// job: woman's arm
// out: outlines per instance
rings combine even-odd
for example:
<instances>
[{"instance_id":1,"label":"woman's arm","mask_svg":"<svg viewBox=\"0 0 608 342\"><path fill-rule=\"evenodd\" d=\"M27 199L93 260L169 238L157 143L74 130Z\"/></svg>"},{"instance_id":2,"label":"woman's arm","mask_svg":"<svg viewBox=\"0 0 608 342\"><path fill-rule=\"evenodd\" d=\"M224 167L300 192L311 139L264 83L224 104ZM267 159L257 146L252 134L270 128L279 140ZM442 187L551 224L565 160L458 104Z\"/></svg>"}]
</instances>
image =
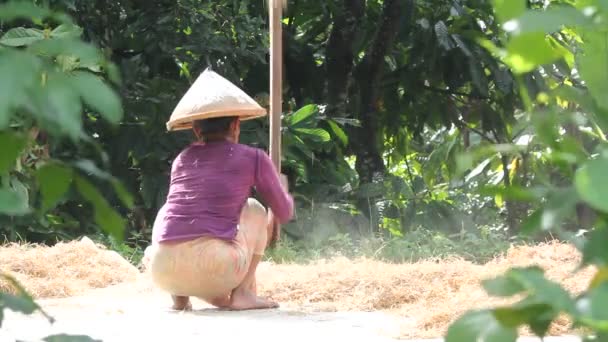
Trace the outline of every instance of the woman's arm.
<instances>
[{"instance_id":1,"label":"woman's arm","mask_svg":"<svg viewBox=\"0 0 608 342\"><path fill-rule=\"evenodd\" d=\"M271 215L273 215L278 223L282 224L288 222L293 217L294 207L294 202L292 197L288 192L288 186L286 177L278 173L269 157L259 149L258 151L256 170L255 185L257 191L270 208Z\"/></svg>"}]
</instances>

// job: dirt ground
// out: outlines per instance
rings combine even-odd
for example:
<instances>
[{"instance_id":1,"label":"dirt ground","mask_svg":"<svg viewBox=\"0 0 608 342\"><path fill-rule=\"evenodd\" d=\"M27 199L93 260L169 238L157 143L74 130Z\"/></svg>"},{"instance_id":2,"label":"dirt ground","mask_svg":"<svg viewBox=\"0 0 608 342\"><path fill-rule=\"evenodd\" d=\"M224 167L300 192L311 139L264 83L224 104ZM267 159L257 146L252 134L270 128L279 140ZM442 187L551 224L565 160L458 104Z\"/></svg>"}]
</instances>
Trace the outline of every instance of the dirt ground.
<instances>
[{"instance_id":1,"label":"dirt ground","mask_svg":"<svg viewBox=\"0 0 608 342\"><path fill-rule=\"evenodd\" d=\"M321 337L325 340L335 337L379 341L398 339L435 338L445 335L445 330L454 319L467 310L494 305L501 302L487 297L479 285L479 281L498 274L512 266L539 265L546 269L550 278L561 282L574 294L586 287L593 273L591 268L576 274L572 273L581 257L572 246L553 242L538 246L512 248L508 253L484 265L476 265L460 259L432 260L406 264L391 264L368 259L350 260L346 259L320 260L307 265L262 263L258 272L258 282L261 294L269 296L283 304L280 310L241 312L216 311L203 303L195 301L193 313L179 313L168 310L170 298L153 287L146 275L115 254L85 240L52 247L11 245L0 248L0 270L14 275L38 298L41 305L58 320L52 327L41 316L27 317L7 313L0 335L0 342L22 339L32 341L53 333L87 334L105 341L162 340L190 341L208 338L266 336L265 340L306 339ZM568 321L562 319L552 326L551 335L565 335L570 333Z\"/></svg>"},{"instance_id":2,"label":"dirt ground","mask_svg":"<svg viewBox=\"0 0 608 342\"><path fill-rule=\"evenodd\" d=\"M167 297L141 284L128 284L90 292L85 295L66 299L41 300L41 304L58 321L52 326L39 316L28 318L16 315L9 315L0 333L0 341L13 341L17 338L30 341L39 340L45 335L58 333L85 334L104 341L196 341L244 338L251 339L255 334L260 336L252 340L279 340L292 339L297 331L296 340L305 336L307 340L320 338L324 341L328 338L362 338L368 341L386 341L399 334L399 325L398 318L379 312L364 313L360 312L328 313L307 311L295 307L285 306L278 310L272 310L241 312L230 312L213 309L201 302L194 301L194 311L189 313L170 311L167 307L169 302Z\"/></svg>"},{"instance_id":3,"label":"dirt ground","mask_svg":"<svg viewBox=\"0 0 608 342\"><path fill-rule=\"evenodd\" d=\"M408 326L414 329L416 312L406 316L380 311L365 312L353 311L321 312L288 304L277 310L234 312L216 310L199 301L194 301L194 311L189 313L166 310L168 303L166 296L149 287L143 279L134 283L115 286L105 289L89 291L81 296L59 299L41 300L40 304L57 320L52 326L40 315L27 317L9 313L0 332L0 342L21 340L28 341L41 341L46 336L56 334L87 335L99 341L181 341L232 340L245 339L256 341L279 341L346 340L379 342L397 340L438 342L442 339L408 339L403 329ZM580 342L575 337L562 337L558 339L549 338L546 342ZM521 338L522 342L541 342L537 339Z\"/></svg>"}]
</instances>

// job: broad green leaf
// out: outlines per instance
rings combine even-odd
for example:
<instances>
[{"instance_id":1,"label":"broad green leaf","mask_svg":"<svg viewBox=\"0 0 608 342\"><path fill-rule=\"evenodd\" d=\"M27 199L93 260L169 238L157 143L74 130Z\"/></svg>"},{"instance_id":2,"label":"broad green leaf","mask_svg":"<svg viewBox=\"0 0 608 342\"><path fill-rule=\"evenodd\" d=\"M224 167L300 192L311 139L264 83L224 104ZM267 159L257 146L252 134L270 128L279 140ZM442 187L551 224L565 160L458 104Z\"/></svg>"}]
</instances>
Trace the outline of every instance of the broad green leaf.
<instances>
[{"instance_id":1,"label":"broad green leaf","mask_svg":"<svg viewBox=\"0 0 608 342\"><path fill-rule=\"evenodd\" d=\"M107 75L109 81L117 85L121 85L122 81L119 68L113 63L107 63L105 66L106 71Z\"/></svg>"},{"instance_id":2,"label":"broad green leaf","mask_svg":"<svg viewBox=\"0 0 608 342\"><path fill-rule=\"evenodd\" d=\"M23 196L23 194L15 189L9 188L0 188L0 214L3 214L11 216L19 216L24 215L30 212L28 198Z\"/></svg>"},{"instance_id":3,"label":"broad green leaf","mask_svg":"<svg viewBox=\"0 0 608 342\"><path fill-rule=\"evenodd\" d=\"M592 98L588 92L583 89L563 84L552 90L553 95L557 96L566 101L575 103L581 106L585 111L592 112L596 110L595 105Z\"/></svg>"},{"instance_id":4,"label":"broad green leaf","mask_svg":"<svg viewBox=\"0 0 608 342\"><path fill-rule=\"evenodd\" d=\"M608 328L608 305L605 304L608 303L608 283L603 284L590 290L578 300L576 304L577 312L577 319L592 328L606 331Z\"/></svg>"},{"instance_id":5,"label":"broad green leaf","mask_svg":"<svg viewBox=\"0 0 608 342\"><path fill-rule=\"evenodd\" d=\"M43 310L39 306L15 278L7 274L0 273L0 279L5 280L16 293L16 295L9 294L0 291L0 328L1 328L4 309L7 309L25 314L31 314L38 310L45 316L50 323L54 323L54 319L51 317Z\"/></svg>"},{"instance_id":6,"label":"broad green leaf","mask_svg":"<svg viewBox=\"0 0 608 342\"><path fill-rule=\"evenodd\" d=\"M101 64L102 58L101 52L92 45L78 39L68 37L66 38L61 38L41 40L30 45L27 50L35 54L54 57L61 56L72 56L78 58L80 65L97 65Z\"/></svg>"},{"instance_id":7,"label":"broad green leaf","mask_svg":"<svg viewBox=\"0 0 608 342\"><path fill-rule=\"evenodd\" d=\"M538 225L544 231L549 231L557 228L569 217L574 214L577 204L580 200L580 198L573 187L562 188L554 189L546 195L546 199L543 208L538 215L540 215Z\"/></svg>"},{"instance_id":8,"label":"broad green leaf","mask_svg":"<svg viewBox=\"0 0 608 342\"><path fill-rule=\"evenodd\" d=\"M494 199L496 207L500 208L504 208L505 203L504 200L504 199L501 194L497 194Z\"/></svg>"},{"instance_id":9,"label":"broad green leaf","mask_svg":"<svg viewBox=\"0 0 608 342\"><path fill-rule=\"evenodd\" d=\"M551 46L557 51L555 52L564 58L558 60L554 62L555 67L560 70L560 72L566 71L570 71L569 73L565 73L565 75L569 75L573 72L571 71L575 66L575 55L573 50L571 46L566 43L559 40L552 36L547 36L548 41Z\"/></svg>"},{"instance_id":10,"label":"broad green leaf","mask_svg":"<svg viewBox=\"0 0 608 342\"><path fill-rule=\"evenodd\" d=\"M548 310L536 316L531 317L528 324L533 333L537 336L544 338L547 334L551 325L558 315L552 311Z\"/></svg>"},{"instance_id":11,"label":"broad green leaf","mask_svg":"<svg viewBox=\"0 0 608 342\"><path fill-rule=\"evenodd\" d=\"M96 166L94 162L88 159L82 159L74 162L74 166L80 169L85 172L89 175L92 175L101 179L106 180L111 180L112 176L107 172L100 169Z\"/></svg>"},{"instance_id":12,"label":"broad green leaf","mask_svg":"<svg viewBox=\"0 0 608 342\"><path fill-rule=\"evenodd\" d=\"M74 335L60 334L56 334L58 335L54 335L48 336L42 339L43 341L48 342L102 342L102 340L98 340L86 335Z\"/></svg>"},{"instance_id":13,"label":"broad green leaf","mask_svg":"<svg viewBox=\"0 0 608 342\"><path fill-rule=\"evenodd\" d=\"M338 138L342 143L344 146L348 145L348 137L342 128L335 122L331 120L328 120L328 123L333 132Z\"/></svg>"},{"instance_id":14,"label":"broad green leaf","mask_svg":"<svg viewBox=\"0 0 608 342\"><path fill-rule=\"evenodd\" d=\"M296 149L303 153L307 158L311 159L315 159L313 151L311 150L301 138L295 135L289 135L291 136L286 136L286 142L290 140L294 142L290 145L292 146Z\"/></svg>"},{"instance_id":15,"label":"broad green leaf","mask_svg":"<svg viewBox=\"0 0 608 342\"><path fill-rule=\"evenodd\" d=\"M532 71L538 67L553 62L563 56L561 53L550 45L544 33L529 33L512 37L508 42L506 47L507 55L504 61L512 67L514 73L526 73Z\"/></svg>"},{"instance_id":16,"label":"broad green leaf","mask_svg":"<svg viewBox=\"0 0 608 342\"><path fill-rule=\"evenodd\" d=\"M116 179L112 179L111 182L113 186L115 191L119 198L128 209L132 209L134 205L134 200L132 195L128 192L124 186L120 181Z\"/></svg>"},{"instance_id":17,"label":"broad green leaf","mask_svg":"<svg viewBox=\"0 0 608 342\"><path fill-rule=\"evenodd\" d=\"M525 12L527 7L527 0L493 0L494 8L496 15L501 23L504 23L519 16Z\"/></svg>"},{"instance_id":18,"label":"broad green leaf","mask_svg":"<svg viewBox=\"0 0 608 342\"><path fill-rule=\"evenodd\" d=\"M37 41L45 39L44 31L38 29L19 27L8 30L0 39L0 45L8 46L13 47L20 47L29 45Z\"/></svg>"},{"instance_id":19,"label":"broad green leaf","mask_svg":"<svg viewBox=\"0 0 608 342\"><path fill-rule=\"evenodd\" d=\"M520 308L524 310L528 304L533 306L544 305L554 308L551 312L573 312L574 308L574 302L567 291L563 289L560 285L545 278L543 270L538 267L533 266L524 268L512 268L503 275L493 279L484 281L483 285L487 292L491 295L503 297L510 297L514 295L523 293L528 295L525 301L520 303ZM542 329L547 319L552 319L553 315L544 319L539 319L537 328Z\"/></svg>"},{"instance_id":20,"label":"broad green leaf","mask_svg":"<svg viewBox=\"0 0 608 342\"><path fill-rule=\"evenodd\" d=\"M119 241L123 240L126 222L116 211L112 209L105 199L94 186L84 178L78 176L74 178L79 191L84 198L91 203L94 209L94 214L95 222L106 232Z\"/></svg>"},{"instance_id":21,"label":"broad green leaf","mask_svg":"<svg viewBox=\"0 0 608 342\"><path fill-rule=\"evenodd\" d=\"M117 93L111 88L100 78L88 72L76 72L71 79L75 87L86 104L98 112L111 123L118 123L122 119L123 113L121 101Z\"/></svg>"},{"instance_id":22,"label":"broad green leaf","mask_svg":"<svg viewBox=\"0 0 608 342\"><path fill-rule=\"evenodd\" d=\"M46 94L46 106L43 113L44 119L54 123L59 131L69 136L74 139L80 138L83 134L82 127L82 106L75 89L71 87L68 78L58 74L53 74L49 79L44 89Z\"/></svg>"},{"instance_id":23,"label":"broad green leaf","mask_svg":"<svg viewBox=\"0 0 608 342\"><path fill-rule=\"evenodd\" d=\"M528 323L532 331L536 336L543 337L547 336L547 333L557 315L553 314L550 318L546 318L541 316L532 317ZM551 313L545 313L545 315L549 315Z\"/></svg>"},{"instance_id":24,"label":"broad green leaf","mask_svg":"<svg viewBox=\"0 0 608 342\"><path fill-rule=\"evenodd\" d=\"M608 248L606 248L606 241L608 241L608 228L604 225L596 228L590 232L582 247L582 252L583 256L582 261L582 266L593 264L600 267L604 267L608 266Z\"/></svg>"},{"instance_id":25,"label":"broad green leaf","mask_svg":"<svg viewBox=\"0 0 608 342\"><path fill-rule=\"evenodd\" d=\"M545 10L527 10L520 16L504 24L504 30L513 34L542 33L550 34L559 31L565 26L572 27L588 27L592 25L592 21L581 12L572 7L560 6L552 6Z\"/></svg>"},{"instance_id":26,"label":"broad green leaf","mask_svg":"<svg viewBox=\"0 0 608 342\"><path fill-rule=\"evenodd\" d=\"M290 116L288 118L287 123L289 126L293 126L304 121L309 118L310 118L315 114L317 113L318 109L316 105L312 104L303 107Z\"/></svg>"},{"instance_id":27,"label":"broad green leaf","mask_svg":"<svg viewBox=\"0 0 608 342\"><path fill-rule=\"evenodd\" d=\"M496 308L498 309L493 310L496 318L504 325L515 328L524 325L529 325L534 326L534 329L537 336L544 337L552 321L556 316L555 312L550 305L544 304L536 304L526 300L524 300L510 307Z\"/></svg>"},{"instance_id":28,"label":"broad green leaf","mask_svg":"<svg viewBox=\"0 0 608 342\"><path fill-rule=\"evenodd\" d=\"M525 289L521 283L509 276L508 272L507 275L499 276L495 278L482 281L482 285L487 293L492 296L505 297L510 297L525 291Z\"/></svg>"},{"instance_id":29,"label":"broad green leaf","mask_svg":"<svg viewBox=\"0 0 608 342\"><path fill-rule=\"evenodd\" d=\"M553 90L553 94L561 99L569 102L570 103L575 103L581 107L589 116L593 118L599 127L596 127L603 131L608 130L608 113L600 108L598 108L591 94L584 89L574 87L566 85L561 85Z\"/></svg>"},{"instance_id":30,"label":"broad green leaf","mask_svg":"<svg viewBox=\"0 0 608 342\"><path fill-rule=\"evenodd\" d=\"M607 282L608 282L608 267L604 266L601 266L597 271L593 278L592 279L589 286L589 290L597 287Z\"/></svg>"},{"instance_id":31,"label":"broad green leaf","mask_svg":"<svg viewBox=\"0 0 608 342\"><path fill-rule=\"evenodd\" d=\"M591 31L585 31L583 37L585 42L582 48L582 53L578 55L578 67L581 78L584 80L587 87L599 106L608 110L608 98L606 95L608 92L608 82L605 81L608 79L608 63L605 62L608 55L608 33L600 31Z\"/></svg>"},{"instance_id":32,"label":"broad green leaf","mask_svg":"<svg viewBox=\"0 0 608 342\"><path fill-rule=\"evenodd\" d=\"M530 235L540 229L542 225L544 211L542 208L533 212L529 217L525 219L521 225L520 230L522 234L526 235Z\"/></svg>"},{"instance_id":33,"label":"broad green leaf","mask_svg":"<svg viewBox=\"0 0 608 342\"><path fill-rule=\"evenodd\" d=\"M588 161L579 168L575 173L574 182L576 189L581 198L592 207L598 210L608 213L608 183L605 178L608 173L608 158L599 158L597 159Z\"/></svg>"},{"instance_id":34,"label":"broad green leaf","mask_svg":"<svg viewBox=\"0 0 608 342\"><path fill-rule=\"evenodd\" d=\"M80 27L76 25L67 24L63 24L58 26L53 30L51 31L50 35L54 38L77 38L81 36L83 31L84 30Z\"/></svg>"},{"instance_id":35,"label":"broad green leaf","mask_svg":"<svg viewBox=\"0 0 608 342\"><path fill-rule=\"evenodd\" d=\"M480 194L490 196L494 196L499 195L504 198L519 201L537 201L542 199L547 193L546 189L542 188L529 188L518 186L511 186L507 188L501 185L502 186L482 186L479 191Z\"/></svg>"},{"instance_id":36,"label":"broad green leaf","mask_svg":"<svg viewBox=\"0 0 608 342\"><path fill-rule=\"evenodd\" d=\"M12 1L0 5L0 20L11 21L17 19L41 19L46 17L51 16L52 13L48 9L37 6L32 2L24 1Z\"/></svg>"},{"instance_id":37,"label":"broad green leaf","mask_svg":"<svg viewBox=\"0 0 608 342\"><path fill-rule=\"evenodd\" d=\"M72 181L73 170L66 166L58 163L48 163L37 170L36 175L42 196L42 201L41 210L45 212L55 206L59 200L68 190Z\"/></svg>"},{"instance_id":38,"label":"broad green leaf","mask_svg":"<svg viewBox=\"0 0 608 342\"><path fill-rule=\"evenodd\" d=\"M61 55L56 58L56 63L60 66L62 71L65 72L71 72L81 67L80 63L78 58L73 56L67 56Z\"/></svg>"},{"instance_id":39,"label":"broad green leaf","mask_svg":"<svg viewBox=\"0 0 608 342\"><path fill-rule=\"evenodd\" d=\"M518 286L522 287L527 294L529 300L536 304L546 304L551 306L558 311L572 312L574 307L574 302L567 291L562 288L559 284L549 280L544 276L544 272L541 268L534 266L520 268L511 268L504 276L503 285L506 279L514 284L509 284L509 287L501 288L495 286L493 290L503 290L502 293L508 293L508 290L513 290Z\"/></svg>"},{"instance_id":40,"label":"broad green leaf","mask_svg":"<svg viewBox=\"0 0 608 342\"><path fill-rule=\"evenodd\" d=\"M504 326L499 322L494 314L489 310L481 310L479 311L470 311L459 318L449 327L446 335L445 342L461 342L465 341L486 342L515 342L517 339L517 332L515 328Z\"/></svg>"},{"instance_id":41,"label":"broad green leaf","mask_svg":"<svg viewBox=\"0 0 608 342\"><path fill-rule=\"evenodd\" d=\"M35 312L38 307L32 299L26 297L20 296L16 296L11 294L0 292L0 310L7 308L13 311L18 312L25 314L31 314Z\"/></svg>"},{"instance_id":42,"label":"broad green leaf","mask_svg":"<svg viewBox=\"0 0 608 342\"><path fill-rule=\"evenodd\" d=\"M498 320L503 324L512 327L517 328L527 324L535 334L537 336L542 338L545 337L550 326L553 321L558 315L559 311L554 308L550 305L545 303L539 303L532 297L528 297L508 307L495 308L494 313Z\"/></svg>"},{"instance_id":43,"label":"broad green leaf","mask_svg":"<svg viewBox=\"0 0 608 342\"><path fill-rule=\"evenodd\" d=\"M8 125L15 109L24 103L29 102L27 89L31 87L37 82L40 77L39 73L41 66L40 60L29 54L19 51L6 50L0 51L0 90L0 130L5 129Z\"/></svg>"},{"instance_id":44,"label":"broad green leaf","mask_svg":"<svg viewBox=\"0 0 608 342\"><path fill-rule=\"evenodd\" d=\"M456 155L456 175L460 176L464 174L467 170L474 166L475 162L475 154L471 152L463 152L465 153L460 153Z\"/></svg>"},{"instance_id":45,"label":"broad green leaf","mask_svg":"<svg viewBox=\"0 0 608 342\"><path fill-rule=\"evenodd\" d=\"M327 142L331 140L331 138L330 134L326 131L320 128L296 128L295 131L304 135L307 137L319 142Z\"/></svg>"},{"instance_id":46,"label":"broad green leaf","mask_svg":"<svg viewBox=\"0 0 608 342\"><path fill-rule=\"evenodd\" d=\"M0 144L2 152L0 155L0 174L3 174L10 169L14 165L16 160L19 156L25 147L27 142L27 138L19 133L13 132L4 132L0 131Z\"/></svg>"},{"instance_id":47,"label":"broad green leaf","mask_svg":"<svg viewBox=\"0 0 608 342\"><path fill-rule=\"evenodd\" d=\"M110 174L109 173L98 168L93 161L86 159L75 161L74 166L82 170L88 175L92 175L100 179L110 181L116 193L119 198L128 208L132 208L134 204L134 200L131 194L126 190L121 182Z\"/></svg>"}]
</instances>

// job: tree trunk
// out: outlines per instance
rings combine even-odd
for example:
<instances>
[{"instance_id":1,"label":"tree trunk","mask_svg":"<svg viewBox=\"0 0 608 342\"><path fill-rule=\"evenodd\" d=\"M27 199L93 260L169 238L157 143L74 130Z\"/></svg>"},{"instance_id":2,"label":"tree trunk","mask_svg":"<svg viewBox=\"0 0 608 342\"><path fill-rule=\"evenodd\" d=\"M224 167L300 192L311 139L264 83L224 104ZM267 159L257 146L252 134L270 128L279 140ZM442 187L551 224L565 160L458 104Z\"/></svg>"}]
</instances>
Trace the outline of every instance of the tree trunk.
<instances>
[{"instance_id":1,"label":"tree trunk","mask_svg":"<svg viewBox=\"0 0 608 342\"><path fill-rule=\"evenodd\" d=\"M328 111L330 116L343 116L348 105L348 85L354 65L354 41L358 28L361 27L361 20L365 12L365 0L345 0L337 5L338 7L334 13L334 18L333 27L329 39L326 54L326 63Z\"/></svg>"},{"instance_id":2,"label":"tree trunk","mask_svg":"<svg viewBox=\"0 0 608 342\"><path fill-rule=\"evenodd\" d=\"M356 128L351 136L351 145L356 156L356 168L361 184L382 182L385 172L385 167L382 152L382 133L378 122L377 107L378 92L383 73L384 59L393 47L403 9L403 0L385 0L383 7L382 19L373 41L363 60L356 70L356 80L358 84L359 96L358 112L361 123L361 127ZM367 198L358 203L359 209L368 216L375 230L379 230L379 218L375 202L377 198Z\"/></svg>"}]
</instances>

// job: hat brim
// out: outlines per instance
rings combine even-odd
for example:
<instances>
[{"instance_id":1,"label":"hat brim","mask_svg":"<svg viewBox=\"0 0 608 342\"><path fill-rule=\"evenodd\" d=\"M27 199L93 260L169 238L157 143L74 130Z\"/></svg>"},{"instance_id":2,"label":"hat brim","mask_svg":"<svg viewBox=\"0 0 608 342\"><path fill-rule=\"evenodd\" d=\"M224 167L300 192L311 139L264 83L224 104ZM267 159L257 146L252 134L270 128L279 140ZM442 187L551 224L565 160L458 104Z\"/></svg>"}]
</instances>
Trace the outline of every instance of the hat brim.
<instances>
[{"instance_id":1,"label":"hat brim","mask_svg":"<svg viewBox=\"0 0 608 342\"><path fill-rule=\"evenodd\" d=\"M194 121L213 118L224 117L238 117L242 121L250 120L266 116L267 114L266 110L262 108L258 109L251 109L249 110L245 109L227 112L222 110L220 111L209 111L190 114L186 117L179 118L174 120L170 120L166 125L168 131L175 131L192 129Z\"/></svg>"}]
</instances>

